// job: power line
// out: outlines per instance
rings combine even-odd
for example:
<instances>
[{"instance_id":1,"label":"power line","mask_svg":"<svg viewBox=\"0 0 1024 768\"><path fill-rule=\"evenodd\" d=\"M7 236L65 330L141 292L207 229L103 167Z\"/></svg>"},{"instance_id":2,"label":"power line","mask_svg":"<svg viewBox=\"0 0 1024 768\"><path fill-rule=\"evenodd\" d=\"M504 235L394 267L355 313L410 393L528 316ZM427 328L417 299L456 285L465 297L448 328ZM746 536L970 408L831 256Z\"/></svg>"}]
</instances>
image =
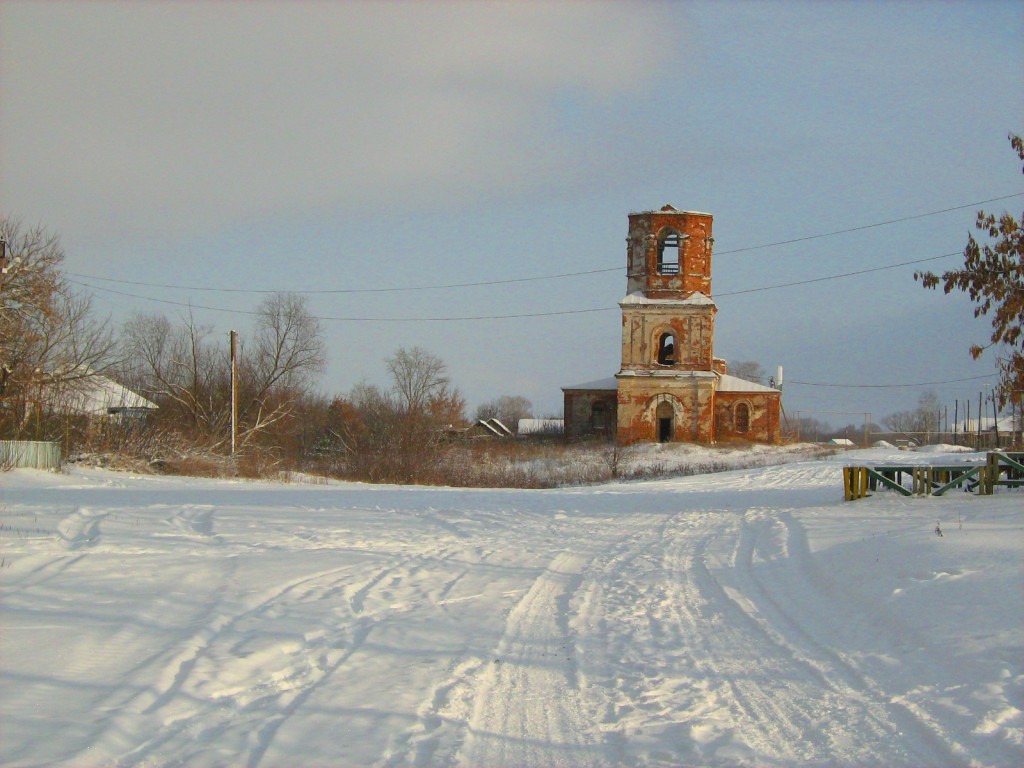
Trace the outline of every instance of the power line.
<instances>
[{"instance_id":1,"label":"power line","mask_svg":"<svg viewBox=\"0 0 1024 768\"><path fill-rule=\"evenodd\" d=\"M909 265L942 259L960 255L960 251L946 254L877 267L840 274L769 286L715 294L716 297L732 296L769 290L821 282L891 269Z\"/></svg>"},{"instance_id":2,"label":"power line","mask_svg":"<svg viewBox=\"0 0 1024 768\"><path fill-rule=\"evenodd\" d=\"M989 379L998 375L995 373L978 376L958 379L942 381L896 384L844 384L800 381L789 379L785 379L785 384L794 384L806 386L856 389L865 388L903 388L914 387L933 386Z\"/></svg>"},{"instance_id":3,"label":"power line","mask_svg":"<svg viewBox=\"0 0 1024 768\"><path fill-rule=\"evenodd\" d=\"M423 286L343 289L317 289L286 291L279 289L259 289L217 288L143 282L101 277L71 272L65 273L81 278L134 286L219 293L274 294L284 292L307 295L404 292L477 287L575 277L622 270L622 267L616 267L559 274L474 282L429 285Z\"/></svg>"},{"instance_id":4,"label":"power line","mask_svg":"<svg viewBox=\"0 0 1024 768\"><path fill-rule=\"evenodd\" d=\"M424 286L295 290L286 292L308 295L404 292L481 287L576 277L620 271L622 267L612 267L592 270L496 280L428 285ZM747 252L855 232L942 214L1021 196L1022 192L974 202L930 212L823 233L747 247L716 252L717 256ZM281 292L281 289L248 289L182 285L165 283L154 283L102 277L80 273L69 272L65 274L85 279L143 287L218 293L272 294Z\"/></svg>"},{"instance_id":5,"label":"power line","mask_svg":"<svg viewBox=\"0 0 1024 768\"><path fill-rule=\"evenodd\" d=\"M562 315L570 315L610 311L614 308L598 308L591 309L505 315L465 317L403 318L376 318L320 316L315 319L322 320L382 322L415 322L504 319L539 317ZM845 384L801 381L787 378L786 384L803 386L853 389L904 388L932 386L967 382L993 378L999 374L993 373L979 376L941 381L894 384ZM244 315L256 315L260 313L250 310L237 310L199 305L147 297L143 297L103 288L95 289L133 298L140 298L171 305Z\"/></svg>"},{"instance_id":6,"label":"power line","mask_svg":"<svg viewBox=\"0 0 1024 768\"><path fill-rule=\"evenodd\" d=\"M942 214L1021 196L1024 192L1021 192L975 202L935 211L849 228L821 234L813 235L766 244L718 252L717 255L732 254L801 242L874 228Z\"/></svg>"},{"instance_id":7,"label":"power line","mask_svg":"<svg viewBox=\"0 0 1024 768\"><path fill-rule=\"evenodd\" d=\"M569 315L613 311L616 307L597 308L497 315L389 318L385 317L335 316L316 316L317 320L351 322L446 322L511 319ZM844 273L799 281L717 294L713 296L722 297L740 295L839 279L957 256L959 252L946 254ZM257 315L256 311L231 309L139 295L69 279L70 283L91 289L111 294L176 306L245 315Z\"/></svg>"},{"instance_id":8,"label":"power line","mask_svg":"<svg viewBox=\"0 0 1024 768\"><path fill-rule=\"evenodd\" d=\"M499 315L457 316L439 317L411 317L401 318L345 316L314 316L315 320L328 321L361 322L393 323L398 322L446 322L512 319L582 314L612 311L612 306L599 308ZM239 310L157 298L128 293L72 280L68 280L73 284L116 295L176 306L235 314L255 316L261 313L251 310Z\"/></svg>"}]
</instances>

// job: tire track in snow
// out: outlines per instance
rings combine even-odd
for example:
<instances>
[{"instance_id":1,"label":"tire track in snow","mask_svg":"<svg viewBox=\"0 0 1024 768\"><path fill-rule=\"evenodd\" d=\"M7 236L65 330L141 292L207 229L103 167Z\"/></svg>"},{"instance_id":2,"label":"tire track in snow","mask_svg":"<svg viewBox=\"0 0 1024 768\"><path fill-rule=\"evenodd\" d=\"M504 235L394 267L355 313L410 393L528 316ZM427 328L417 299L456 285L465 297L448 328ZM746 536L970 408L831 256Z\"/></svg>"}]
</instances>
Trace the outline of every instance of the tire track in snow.
<instances>
[{"instance_id":1,"label":"tire track in snow","mask_svg":"<svg viewBox=\"0 0 1024 768\"><path fill-rule=\"evenodd\" d=\"M588 735L590 723L581 705L575 644L568 618L569 602L581 583L583 569L589 558L582 552L567 551L555 557L509 614L504 633L494 652L494 659L480 672L466 741L456 756L456 764L471 766L587 766L603 764L600 749Z\"/></svg>"},{"instance_id":2,"label":"tire track in snow","mask_svg":"<svg viewBox=\"0 0 1024 768\"><path fill-rule=\"evenodd\" d=\"M187 505L166 520L168 525L193 538L214 540L219 543L220 537L215 533L213 520L216 509L213 505Z\"/></svg>"},{"instance_id":3,"label":"tire track in snow","mask_svg":"<svg viewBox=\"0 0 1024 768\"><path fill-rule=\"evenodd\" d=\"M101 536L100 523L108 514L108 510L94 511L85 507L78 507L59 522L57 526L57 532L61 544L65 549L74 551L83 548L96 546Z\"/></svg>"},{"instance_id":4,"label":"tire track in snow","mask_svg":"<svg viewBox=\"0 0 1024 768\"><path fill-rule=\"evenodd\" d=\"M592 565L584 591L592 623L584 641L586 657L593 660L588 698L592 707L604 704L604 732L608 753L616 762L666 766L713 763L741 764L755 760L787 762L828 761L843 753L820 737L822 719L846 712L845 690L822 689L822 669L795 656L792 648L777 641L750 600L731 580L742 537L739 515L728 512L694 512L674 516L662 526L638 523L636 536L626 540L618 552L609 550ZM884 744L897 730L858 714L855 723L879 735L872 743ZM849 762L884 762L887 756L860 753L849 756Z\"/></svg>"},{"instance_id":5,"label":"tire track in snow","mask_svg":"<svg viewBox=\"0 0 1024 768\"><path fill-rule=\"evenodd\" d=\"M122 758L126 763L158 759L169 750L183 763L206 752L210 744L229 745L231 754L245 755L244 765L254 768L264 761L282 727L361 649L377 623L396 611L405 611L407 606L393 604L393 590L447 551L443 543L432 549L393 554L369 573L365 563L353 563L290 580L263 593L260 599L246 608L211 616L163 667L145 705L141 698L135 706L140 722L160 721L158 736L146 738L144 731L153 732L152 725L142 730L137 747ZM250 633L245 627L262 627L277 619L291 626L307 624L308 630L299 634L302 639L268 640L264 632ZM380 594L371 611L368 603Z\"/></svg>"},{"instance_id":6,"label":"tire track in snow","mask_svg":"<svg viewBox=\"0 0 1024 768\"><path fill-rule=\"evenodd\" d=\"M298 577L264 593L259 601L239 611L209 614L203 621L203 627L158 660L161 667L156 673L146 670L139 694L123 705L125 716L112 719L96 742L126 743L125 733L137 733L136 746L120 758L125 765L163 759L161 750L172 744L176 762L189 762L186 756L202 752L204 743L221 739L236 743L234 754L248 754L248 765L258 764L280 726L311 695L301 691L314 687L340 667L363 643L372 628L372 620L357 615L348 600L340 623L306 632L306 641L279 642L270 647L256 649L248 647L249 636L242 627L248 622L265 625L286 603L315 603L331 590L351 591L352 565ZM266 669L265 679L253 687L252 674L255 669ZM388 565L378 571L385 574L392 566Z\"/></svg>"},{"instance_id":7,"label":"tire track in snow","mask_svg":"<svg viewBox=\"0 0 1024 768\"><path fill-rule=\"evenodd\" d=\"M752 756L736 738L729 707L731 699L728 685L712 664L708 635L720 632L724 623L713 601L707 598L694 575L695 548L704 536L718 534L733 515L694 513L645 523L638 516L636 526L642 532L630 539L624 549L594 568L593 601L604 606L590 632L588 655L594 669L591 694L595 702L604 701L604 737L616 763L671 766L717 760L734 764Z\"/></svg>"},{"instance_id":8,"label":"tire track in snow","mask_svg":"<svg viewBox=\"0 0 1024 768\"><path fill-rule=\"evenodd\" d=\"M374 768L397 768L404 765L426 768L435 765L449 765L464 743L468 733L467 724L473 711L473 700L480 671L490 662L474 657L457 662L444 680L432 688L428 696L416 710L417 722L391 740L384 756L374 764Z\"/></svg>"},{"instance_id":9,"label":"tire track in snow","mask_svg":"<svg viewBox=\"0 0 1024 768\"><path fill-rule=\"evenodd\" d=\"M817 638L831 634L820 622L806 621L815 611L823 617L834 614L829 598L814 588L821 580L811 556L805 532L788 513L771 512L771 517L756 514L751 521L744 521L737 549L736 568L737 577L743 591L757 608L758 622L777 645L789 651L795 660L804 664L819 677L823 688L839 694L850 705L844 713L848 719L846 731L859 734L870 728L880 735L873 742L895 744L891 751L874 758L894 762L894 750L902 753L907 764L969 765L970 760L963 748L939 734L926 716L883 689L881 685L858 668L856 663ZM768 567L780 574L770 581L762 577L761 571ZM755 563L756 554L766 565Z\"/></svg>"}]
</instances>

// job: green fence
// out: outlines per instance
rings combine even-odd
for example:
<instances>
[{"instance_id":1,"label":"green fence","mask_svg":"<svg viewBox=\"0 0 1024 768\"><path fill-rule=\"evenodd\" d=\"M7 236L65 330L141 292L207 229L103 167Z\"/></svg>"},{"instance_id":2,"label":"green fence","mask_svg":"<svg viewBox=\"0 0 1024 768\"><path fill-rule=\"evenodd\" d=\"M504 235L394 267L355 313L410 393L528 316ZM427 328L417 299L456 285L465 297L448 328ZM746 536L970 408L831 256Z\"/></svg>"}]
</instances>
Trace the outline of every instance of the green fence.
<instances>
[{"instance_id":1,"label":"green fence","mask_svg":"<svg viewBox=\"0 0 1024 768\"><path fill-rule=\"evenodd\" d=\"M59 443L44 441L6 441L0 440L0 469L18 468L57 469L61 463L61 449Z\"/></svg>"}]
</instances>

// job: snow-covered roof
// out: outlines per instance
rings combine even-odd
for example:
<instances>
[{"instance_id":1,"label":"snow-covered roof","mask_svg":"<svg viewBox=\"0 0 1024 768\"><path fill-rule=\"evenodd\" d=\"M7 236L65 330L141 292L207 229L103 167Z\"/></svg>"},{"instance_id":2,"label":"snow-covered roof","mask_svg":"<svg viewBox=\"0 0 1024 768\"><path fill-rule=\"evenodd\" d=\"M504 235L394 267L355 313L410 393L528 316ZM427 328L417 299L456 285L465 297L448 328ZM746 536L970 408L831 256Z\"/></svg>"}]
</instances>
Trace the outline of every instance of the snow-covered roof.
<instances>
[{"instance_id":1,"label":"snow-covered roof","mask_svg":"<svg viewBox=\"0 0 1024 768\"><path fill-rule=\"evenodd\" d=\"M115 410L128 409L143 409L156 410L158 405L103 375L94 374L76 384L74 389L55 397L55 404L66 412L92 416L106 415Z\"/></svg>"},{"instance_id":2,"label":"snow-covered roof","mask_svg":"<svg viewBox=\"0 0 1024 768\"><path fill-rule=\"evenodd\" d=\"M492 417L486 421L490 426L505 436L511 436L513 433L505 424L496 417Z\"/></svg>"},{"instance_id":3,"label":"snow-covered roof","mask_svg":"<svg viewBox=\"0 0 1024 768\"><path fill-rule=\"evenodd\" d=\"M564 419L549 419L523 418L518 421L518 433L520 436L531 435L558 434L564 431Z\"/></svg>"},{"instance_id":4,"label":"snow-covered roof","mask_svg":"<svg viewBox=\"0 0 1024 768\"><path fill-rule=\"evenodd\" d=\"M736 377L728 374L720 374L720 379L718 391L723 392L760 392L764 393L775 392L779 392L780 390Z\"/></svg>"},{"instance_id":5,"label":"snow-covered roof","mask_svg":"<svg viewBox=\"0 0 1024 768\"><path fill-rule=\"evenodd\" d=\"M1014 425L1014 418L1010 415L1004 415L995 420L990 416L982 416L980 420L980 427L981 431L990 431L995 427L1000 431L1009 432L1020 427ZM963 420L954 425L954 429L959 432L975 432L979 430L979 420L975 418ZM1024 421L1024 419L1019 419L1019 421Z\"/></svg>"},{"instance_id":6,"label":"snow-covered roof","mask_svg":"<svg viewBox=\"0 0 1024 768\"><path fill-rule=\"evenodd\" d=\"M680 210L675 208L669 204L668 204L657 210L631 211L631 215L654 214L693 214L705 216L711 216L712 214L706 212L690 210Z\"/></svg>"},{"instance_id":7,"label":"snow-covered roof","mask_svg":"<svg viewBox=\"0 0 1024 768\"><path fill-rule=\"evenodd\" d=\"M475 430L480 431L493 436L502 438L512 436L513 433L501 421L496 418L490 418L485 420L483 419L477 421L470 429L470 431Z\"/></svg>"},{"instance_id":8,"label":"snow-covered roof","mask_svg":"<svg viewBox=\"0 0 1024 768\"><path fill-rule=\"evenodd\" d=\"M715 303L711 298L700 292L695 292L690 296L684 299L676 299L654 298L648 297L641 291L635 291L626 295L619 303L620 306L629 305L656 305L677 306L684 305L705 306L710 305L714 307Z\"/></svg>"},{"instance_id":9,"label":"snow-covered roof","mask_svg":"<svg viewBox=\"0 0 1024 768\"><path fill-rule=\"evenodd\" d=\"M616 378L614 376L570 386L562 387L563 390L579 390L602 391L617 391L618 385Z\"/></svg>"}]
</instances>

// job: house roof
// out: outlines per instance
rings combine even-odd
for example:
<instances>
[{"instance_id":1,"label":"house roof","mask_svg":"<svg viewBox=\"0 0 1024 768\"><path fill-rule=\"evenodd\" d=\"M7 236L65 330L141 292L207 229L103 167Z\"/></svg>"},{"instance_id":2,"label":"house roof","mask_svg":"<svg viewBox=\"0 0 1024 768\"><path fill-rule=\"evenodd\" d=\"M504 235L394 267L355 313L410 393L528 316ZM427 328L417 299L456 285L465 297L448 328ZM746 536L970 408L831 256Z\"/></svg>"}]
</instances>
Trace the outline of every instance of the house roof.
<instances>
[{"instance_id":1,"label":"house roof","mask_svg":"<svg viewBox=\"0 0 1024 768\"><path fill-rule=\"evenodd\" d=\"M75 388L59 398L59 403L67 412L93 416L106 415L114 409L145 409L156 410L158 405L103 375L93 374L74 386Z\"/></svg>"},{"instance_id":2,"label":"house roof","mask_svg":"<svg viewBox=\"0 0 1024 768\"><path fill-rule=\"evenodd\" d=\"M475 424L470 427L468 431L475 431L482 432L486 435L503 438L512 436L514 434L501 421L496 418L485 419L478 420Z\"/></svg>"},{"instance_id":3,"label":"house roof","mask_svg":"<svg viewBox=\"0 0 1024 768\"><path fill-rule=\"evenodd\" d=\"M992 416L982 416L980 420L980 427L981 431L992 431L994 427L1000 431L1009 432L1015 429L1014 420L1012 415L1001 415L998 420L994 420ZM978 431L979 427L979 419L975 417L968 419L964 419L954 425L956 431L969 433Z\"/></svg>"},{"instance_id":4,"label":"house roof","mask_svg":"<svg viewBox=\"0 0 1024 768\"><path fill-rule=\"evenodd\" d=\"M536 434L548 434L561 433L564 429L564 419L549 419L523 418L518 421L518 433L520 436Z\"/></svg>"}]
</instances>

